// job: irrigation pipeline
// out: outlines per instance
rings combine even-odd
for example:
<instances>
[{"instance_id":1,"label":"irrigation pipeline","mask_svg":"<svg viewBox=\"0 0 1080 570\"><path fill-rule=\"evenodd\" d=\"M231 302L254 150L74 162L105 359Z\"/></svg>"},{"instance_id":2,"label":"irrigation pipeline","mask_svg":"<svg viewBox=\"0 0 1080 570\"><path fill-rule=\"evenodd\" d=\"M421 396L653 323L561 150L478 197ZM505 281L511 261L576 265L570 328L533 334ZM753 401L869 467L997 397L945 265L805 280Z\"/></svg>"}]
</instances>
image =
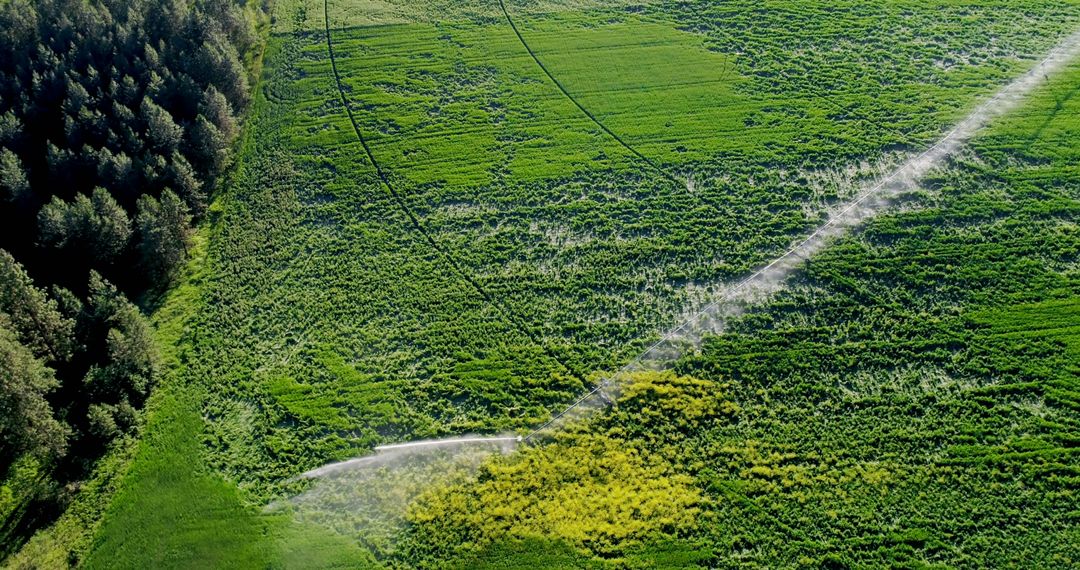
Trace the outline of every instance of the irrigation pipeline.
<instances>
[{"instance_id":1,"label":"irrigation pipeline","mask_svg":"<svg viewBox=\"0 0 1080 570\"><path fill-rule=\"evenodd\" d=\"M522 45L536 64L559 90L569 100L586 116L603 131L628 151L643 161L667 180L678 186L682 186L686 184L660 166L628 143L608 127L578 101L550 71L539 58L525 39L507 10L504 0L498 0L501 9L507 22L510 26Z\"/></svg>"},{"instance_id":2,"label":"irrigation pipeline","mask_svg":"<svg viewBox=\"0 0 1080 570\"><path fill-rule=\"evenodd\" d=\"M721 307L735 299L737 294L759 281L763 289L768 286L768 275L785 264L807 258L816 251L815 242L826 236L832 230L838 230L849 215L889 185L899 182L903 185L906 179L917 180L934 164L953 153L958 146L983 127L995 110L1002 112L1008 98L1025 96L1033 87L1040 73L1047 77L1055 69L1048 69L1049 64L1065 62L1080 54L1080 31L1076 31L1053 48L1048 55L1026 72L999 90L928 148L906 161L888 176L860 194L845 207L833 215L823 224L778 257L737 283L719 299L710 303L668 332L629 362L540 426L524 436L523 441L529 441L581 406L593 396L612 386L618 377L643 367L646 358L665 344L671 342L687 331L689 327L704 317L718 312Z\"/></svg>"},{"instance_id":3,"label":"irrigation pipeline","mask_svg":"<svg viewBox=\"0 0 1080 570\"><path fill-rule=\"evenodd\" d=\"M478 443L502 443L519 442L523 439L519 436L500 436L488 437L479 436L475 437L465 437L449 439L433 440L426 440L395 444L390 444L377 446L373 449L377 452L416 449L436 446L459 445Z\"/></svg>"},{"instance_id":4,"label":"irrigation pipeline","mask_svg":"<svg viewBox=\"0 0 1080 570\"><path fill-rule=\"evenodd\" d=\"M375 454L363 456L339 462L327 464L298 475L290 480L314 479L337 473L349 471L356 468L367 466L373 466L402 457L418 454L422 454L432 449L445 448L456 448L466 446L479 445L496 446L505 452L514 448L523 440L520 436L500 436L471 436L434 440L425 440L396 444L381 445L374 448Z\"/></svg>"},{"instance_id":5,"label":"irrigation pipeline","mask_svg":"<svg viewBox=\"0 0 1080 570\"><path fill-rule=\"evenodd\" d=\"M457 276L463 280L486 302L493 307L516 328L522 332L550 358L573 377L585 385L587 381L582 373L566 361L555 351L529 326L512 311L500 302L465 270L461 263L429 233L411 207L394 186L389 177L375 157L367 140L363 135L344 90L338 69L332 40L328 6L330 0L323 0L326 41L336 87L355 134L362 146L369 161L373 166L382 184L397 205L407 216L412 226L453 271Z\"/></svg>"}]
</instances>

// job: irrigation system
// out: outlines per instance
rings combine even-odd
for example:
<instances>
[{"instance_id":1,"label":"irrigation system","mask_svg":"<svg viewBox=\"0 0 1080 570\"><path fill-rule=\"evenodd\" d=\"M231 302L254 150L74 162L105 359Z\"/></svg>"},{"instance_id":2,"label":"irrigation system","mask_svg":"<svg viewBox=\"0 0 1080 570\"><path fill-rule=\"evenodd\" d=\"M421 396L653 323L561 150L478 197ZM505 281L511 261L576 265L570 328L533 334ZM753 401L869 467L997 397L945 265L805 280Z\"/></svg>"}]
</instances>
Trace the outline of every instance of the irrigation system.
<instances>
[{"instance_id":1,"label":"irrigation system","mask_svg":"<svg viewBox=\"0 0 1080 570\"><path fill-rule=\"evenodd\" d=\"M889 174L833 211L826 221L783 253L741 280L726 288L718 298L691 315L622 367L604 378L592 388L542 424L523 436L468 436L375 446L376 454L329 465L304 473L301 477L312 478L399 456L434 449L481 445L496 446L502 450L513 449L519 444L530 442L570 421L607 406L619 395L622 377L640 371L666 369L689 348L698 346L706 335L722 333L730 319L742 313L751 303L763 300L779 291L790 274L829 242L875 216L899 196L917 188L920 180L932 169L954 154L992 119L1005 113L1080 54L1080 31L1076 31L1060 42L1029 70L1000 89L925 150L907 160ZM500 1L504 14L520 40L544 71L576 105L576 100L568 94L530 50ZM335 66L334 73L346 109L353 118ZM327 43L334 63L328 18L326 23ZM380 177L393 194L392 186L380 168ZM354 119L357 137L365 142ZM667 177L671 175L654 164L652 165ZM365 143L369 159L378 166ZM414 216L412 221L425 233ZM616 135L601 125L610 134L621 142ZM578 104L579 108L591 117L589 112Z\"/></svg>"}]
</instances>

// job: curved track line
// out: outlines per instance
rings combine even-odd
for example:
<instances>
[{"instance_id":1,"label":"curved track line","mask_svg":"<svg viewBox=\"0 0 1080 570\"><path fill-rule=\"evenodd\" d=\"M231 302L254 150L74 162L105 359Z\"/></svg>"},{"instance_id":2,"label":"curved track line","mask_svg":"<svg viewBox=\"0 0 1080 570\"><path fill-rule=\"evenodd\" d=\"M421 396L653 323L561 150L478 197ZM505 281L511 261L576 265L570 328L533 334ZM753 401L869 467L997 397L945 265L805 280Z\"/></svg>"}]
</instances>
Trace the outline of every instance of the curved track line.
<instances>
[{"instance_id":1,"label":"curved track line","mask_svg":"<svg viewBox=\"0 0 1080 570\"><path fill-rule=\"evenodd\" d=\"M669 181L680 186L684 186L686 182L677 178L661 167L655 162L630 145L609 128L575 98L551 72L538 57L522 35L509 13L503 0L498 0L501 9L507 22L514 32L519 41L534 61L564 96L568 99L585 115L595 124L627 150L643 161Z\"/></svg>"},{"instance_id":2,"label":"curved track line","mask_svg":"<svg viewBox=\"0 0 1080 570\"><path fill-rule=\"evenodd\" d=\"M373 166L382 184L397 205L407 216L411 225L437 253L459 278L463 280L486 302L541 349L547 356L584 385L588 384L585 376L561 357L525 322L511 310L501 303L467 272L458 260L431 235L402 195L398 192L374 155L367 140L363 135L347 98L336 63L336 58L333 47L328 11L329 0L323 0L326 42L330 58L331 67L337 90L355 134L362 146L369 161Z\"/></svg>"}]
</instances>

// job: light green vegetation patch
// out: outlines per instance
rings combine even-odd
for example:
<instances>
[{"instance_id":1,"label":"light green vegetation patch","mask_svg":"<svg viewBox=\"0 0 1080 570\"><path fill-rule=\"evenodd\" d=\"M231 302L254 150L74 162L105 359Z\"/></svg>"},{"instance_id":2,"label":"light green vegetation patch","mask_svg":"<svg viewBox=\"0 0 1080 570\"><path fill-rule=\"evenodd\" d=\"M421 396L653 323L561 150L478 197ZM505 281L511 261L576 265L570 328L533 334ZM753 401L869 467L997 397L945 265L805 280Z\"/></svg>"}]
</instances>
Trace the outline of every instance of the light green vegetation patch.
<instances>
[{"instance_id":1,"label":"light green vegetation patch","mask_svg":"<svg viewBox=\"0 0 1080 570\"><path fill-rule=\"evenodd\" d=\"M389 424L394 421L394 413L402 404L388 401L386 397L394 388L368 374L360 373L346 363L341 356L327 349L314 354L314 362L321 366L334 378L333 382L311 384L300 382L289 376L280 376L266 381L270 393L289 415L302 422L323 425L331 429L347 430L355 426L350 417L363 416L373 423Z\"/></svg>"},{"instance_id":2,"label":"light green vegetation patch","mask_svg":"<svg viewBox=\"0 0 1080 570\"><path fill-rule=\"evenodd\" d=\"M400 24L464 22L491 23L503 17L497 0L345 0L329 3L331 24L335 29ZM507 0L507 5L516 11L539 15L595 9L637 9L657 2L657 0ZM309 20L298 24L291 18L296 5L303 4L303 0L289 0L276 3L276 9L279 16L278 31L284 32L302 29L318 31L323 25L321 21Z\"/></svg>"},{"instance_id":3,"label":"light green vegetation patch","mask_svg":"<svg viewBox=\"0 0 1080 570\"><path fill-rule=\"evenodd\" d=\"M635 15L604 16L592 20L567 16L527 20L519 26L526 41L549 70L585 108L642 154L661 163L674 165L707 159L718 153L747 150L749 139L755 145L791 144L793 138L812 139L816 131L834 127L821 115L815 129L808 122L783 128L749 128L745 118L769 106L769 100L748 97L737 88L745 81L734 60L737 56L707 49L701 37L675 29L668 21L655 22Z\"/></svg>"},{"instance_id":4,"label":"light green vegetation patch","mask_svg":"<svg viewBox=\"0 0 1080 570\"><path fill-rule=\"evenodd\" d=\"M361 130L370 139L373 153L395 176L416 184L438 183L457 188L489 185L503 179L519 183L559 176L592 167L608 166L629 154L606 141L597 128L545 80L507 25L447 27L417 25L354 30L335 34L335 48L351 102L357 107Z\"/></svg>"},{"instance_id":5,"label":"light green vegetation patch","mask_svg":"<svg viewBox=\"0 0 1080 570\"><path fill-rule=\"evenodd\" d=\"M979 314L973 315L972 320L990 328L996 336L1021 342L1026 338L1034 338L1060 343L1065 347L1065 353L1071 363L1058 372L1063 376L1076 373L1076 366L1080 364L1080 302L1075 297L1069 299L1019 305Z\"/></svg>"},{"instance_id":6,"label":"light green vegetation patch","mask_svg":"<svg viewBox=\"0 0 1080 570\"><path fill-rule=\"evenodd\" d=\"M108 510L106 522L96 538L92 554L83 564L89 568L140 567L162 568L207 566L212 567L362 567L372 563L356 545L317 528L304 527L282 515L261 515L243 503L236 487L207 469L202 457L201 437L204 424L197 411L197 390L185 387L168 387L154 401L154 417L126 479L131 482L117 494ZM185 391L185 395L170 393L178 388Z\"/></svg>"}]
</instances>

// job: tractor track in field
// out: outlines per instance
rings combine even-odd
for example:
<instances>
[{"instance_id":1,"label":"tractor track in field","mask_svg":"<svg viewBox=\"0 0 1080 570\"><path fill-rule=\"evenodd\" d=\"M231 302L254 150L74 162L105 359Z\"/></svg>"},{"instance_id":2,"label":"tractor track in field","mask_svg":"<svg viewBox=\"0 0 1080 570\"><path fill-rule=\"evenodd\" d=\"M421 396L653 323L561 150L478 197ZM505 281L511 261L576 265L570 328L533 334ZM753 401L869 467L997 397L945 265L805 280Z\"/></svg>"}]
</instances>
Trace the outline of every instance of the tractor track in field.
<instances>
[{"instance_id":1,"label":"tractor track in field","mask_svg":"<svg viewBox=\"0 0 1080 570\"><path fill-rule=\"evenodd\" d=\"M686 182L673 175L625 141L625 140L607 126L572 95L539 58L525 39L506 8L504 0L498 0L500 8L507 22L526 51L537 65L564 96L576 106L588 119L628 151L641 160L667 180L678 186L685 186Z\"/></svg>"},{"instance_id":2,"label":"tractor track in field","mask_svg":"<svg viewBox=\"0 0 1080 570\"><path fill-rule=\"evenodd\" d=\"M548 357L585 386L589 384L584 375L556 352L520 317L502 303L472 276L447 248L441 245L427 229L418 216L394 185L386 172L375 157L367 140L360 128L346 94L336 62L329 18L329 0L323 0L325 37L336 88L356 137L361 144L369 161L373 166L381 183L398 207L408 218L411 226L451 269L457 276L468 284L480 297L500 314L515 328L519 330L544 352Z\"/></svg>"}]
</instances>

